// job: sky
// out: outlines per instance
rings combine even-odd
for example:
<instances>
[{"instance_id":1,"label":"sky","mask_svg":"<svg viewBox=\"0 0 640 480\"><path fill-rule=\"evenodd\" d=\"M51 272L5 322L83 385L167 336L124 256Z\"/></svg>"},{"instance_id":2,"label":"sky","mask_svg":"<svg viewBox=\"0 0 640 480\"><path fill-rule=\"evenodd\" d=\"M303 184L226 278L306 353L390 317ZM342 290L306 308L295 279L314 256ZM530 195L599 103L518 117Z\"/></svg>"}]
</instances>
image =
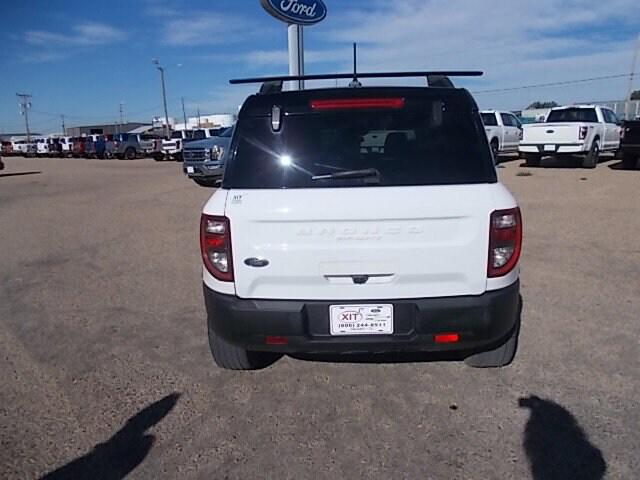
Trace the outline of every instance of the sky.
<instances>
[{"instance_id":1,"label":"sky","mask_svg":"<svg viewBox=\"0 0 640 480\"><path fill-rule=\"evenodd\" d=\"M257 0L153 0L67 1L25 0L3 3L0 36L3 54L0 64L0 132L24 131L24 118L20 115L16 93L32 93L31 130L46 133L61 132L61 114L65 115L66 126L117 122L121 102L126 121L147 121L163 113L159 75L151 60L156 57L165 68L170 117L182 118L181 97L189 117L199 108L202 113L233 113L258 86L229 86L230 78L288 73L286 25L268 15ZM624 99L627 93L634 50L640 33L640 2L636 0L481 0L324 0L329 13L322 23L305 28L306 73L347 72L351 70L351 42L358 42L359 71L478 69L486 73L481 79L458 79L455 84L470 89L481 108L519 110L536 100L552 100L562 103ZM618 77L557 86L526 88L521 87L609 76ZM640 89L640 75L634 87Z\"/></svg>"}]
</instances>

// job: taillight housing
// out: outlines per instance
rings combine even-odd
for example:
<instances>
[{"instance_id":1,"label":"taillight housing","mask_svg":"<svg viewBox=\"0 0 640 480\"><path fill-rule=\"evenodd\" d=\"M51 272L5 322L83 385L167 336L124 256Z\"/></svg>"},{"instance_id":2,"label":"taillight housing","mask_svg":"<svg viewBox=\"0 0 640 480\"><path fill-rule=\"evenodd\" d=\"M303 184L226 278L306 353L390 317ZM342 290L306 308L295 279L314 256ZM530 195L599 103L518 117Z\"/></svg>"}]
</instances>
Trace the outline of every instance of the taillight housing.
<instances>
[{"instance_id":1,"label":"taillight housing","mask_svg":"<svg viewBox=\"0 0 640 480\"><path fill-rule=\"evenodd\" d=\"M488 277L492 278L504 276L513 270L517 264L521 253L522 237L522 221L519 207L511 209L494 211L491 215L490 220L489 253L488 260Z\"/></svg>"},{"instance_id":2,"label":"taillight housing","mask_svg":"<svg viewBox=\"0 0 640 480\"><path fill-rule=\"evenodd\" d=\"M585 140L588 132L588 127L580 127L579 134L579 139L581 140Z\"/></svg>"},{"instance_id":3,"label":"taillight housing","mask_svg":"<svg viewBox=\"0 0 640 480\"><path fill-rule=\"evenodd\" d=\"M200 235L200 239L201 251L204 264L208 272L215 278L221 281L230 282L234 281L230 229L230 223L228 218L221 216L214 216L203 214L201 218Z\"/></svg>"}]
</instances>

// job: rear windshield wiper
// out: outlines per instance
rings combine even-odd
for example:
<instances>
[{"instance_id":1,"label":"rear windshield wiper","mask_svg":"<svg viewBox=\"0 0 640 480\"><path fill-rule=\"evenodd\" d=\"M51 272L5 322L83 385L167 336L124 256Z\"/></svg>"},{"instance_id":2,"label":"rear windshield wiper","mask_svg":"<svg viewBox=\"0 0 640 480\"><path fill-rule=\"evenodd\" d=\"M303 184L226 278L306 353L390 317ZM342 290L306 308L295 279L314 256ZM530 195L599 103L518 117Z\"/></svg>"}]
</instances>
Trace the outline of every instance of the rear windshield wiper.
<instances>
[{"instance_id":1,"label":"rear windshield wiper","mask_svg":"<svg viewBox=\"0 0 640 480\"><path fill-rule=\"evenodd\" d=\"M373 167L368 169L354 170L342 171L324 175L317 175L312 177L313 181L321 180L340 179L353 179L375 177L379 179L381 175L379 171Z\"/></svg>"}]
</instances>

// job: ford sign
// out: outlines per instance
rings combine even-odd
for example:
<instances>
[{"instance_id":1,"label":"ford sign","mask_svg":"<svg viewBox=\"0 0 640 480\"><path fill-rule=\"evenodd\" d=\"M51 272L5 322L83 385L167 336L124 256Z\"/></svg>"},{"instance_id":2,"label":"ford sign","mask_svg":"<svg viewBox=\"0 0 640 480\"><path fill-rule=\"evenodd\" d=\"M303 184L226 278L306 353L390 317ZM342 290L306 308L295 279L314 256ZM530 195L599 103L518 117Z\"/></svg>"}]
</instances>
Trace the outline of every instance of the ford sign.
<instances>
[{"instance_id":1,"label":"ford sign","mask_svg":"<svg viewBox=\"0 0 640 480\"><path fill-rule=\"evenodd\" d=\"M276 18L289 24L308 25L312 25L320 22L326 17L327 9L322 0L260 0L263 7L269 14Z\"/></svg>"}]
</instances>

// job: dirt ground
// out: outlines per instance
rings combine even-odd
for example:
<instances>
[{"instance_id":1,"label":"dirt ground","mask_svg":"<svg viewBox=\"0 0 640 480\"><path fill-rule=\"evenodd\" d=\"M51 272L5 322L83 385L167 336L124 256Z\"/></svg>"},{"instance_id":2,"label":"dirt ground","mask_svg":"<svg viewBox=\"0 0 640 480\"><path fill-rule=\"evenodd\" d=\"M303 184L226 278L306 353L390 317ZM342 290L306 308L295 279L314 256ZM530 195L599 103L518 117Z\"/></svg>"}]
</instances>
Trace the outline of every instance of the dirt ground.
<instances>
[{"instance_id":1,"label":"dirt ground","mask_svg":"<svg viewBox=\"0 0 640 480\"><path fill-rule=\"evenodd\" d=\"M500 166L500 177L520 201L526 228L522 266L523 324L518 355L513 365L501 370L475 370L460 364L377 357L368 362L305 360L285 357L267 370L242 374L216 369L207 346L197 230L201 208L212 191L197 186L182 175L179 164L149 160L117 161L7 158L0 181L0 478L109 478L271 478L570 479L633 479L640 469L640 370L640 171L621 171L616 160L604 161L594 171L546 162L541 168L525 168L513 157Z\"/></svg>"}]
</instances>

